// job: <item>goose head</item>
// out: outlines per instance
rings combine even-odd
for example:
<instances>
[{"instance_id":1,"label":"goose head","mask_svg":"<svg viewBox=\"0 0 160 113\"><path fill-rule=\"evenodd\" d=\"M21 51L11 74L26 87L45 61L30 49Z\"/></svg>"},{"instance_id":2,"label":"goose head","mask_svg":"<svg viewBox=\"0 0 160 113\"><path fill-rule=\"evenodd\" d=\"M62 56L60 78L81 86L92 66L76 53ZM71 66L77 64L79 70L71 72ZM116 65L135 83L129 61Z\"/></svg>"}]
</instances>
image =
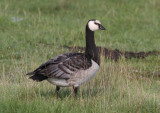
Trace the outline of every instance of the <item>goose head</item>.
<instances>
[{"instance_id":1,"label":"goose head","mask_svg":"<svg viewBox=\"0 0 160 113\"><path fill-rule=\"evenodd\" d=\"M87 24L88 28L92 31L101 30L105 30L105 28L104 28L99 20L98 20L93 19L89 20Z\"/></svg>"}]
</instances>

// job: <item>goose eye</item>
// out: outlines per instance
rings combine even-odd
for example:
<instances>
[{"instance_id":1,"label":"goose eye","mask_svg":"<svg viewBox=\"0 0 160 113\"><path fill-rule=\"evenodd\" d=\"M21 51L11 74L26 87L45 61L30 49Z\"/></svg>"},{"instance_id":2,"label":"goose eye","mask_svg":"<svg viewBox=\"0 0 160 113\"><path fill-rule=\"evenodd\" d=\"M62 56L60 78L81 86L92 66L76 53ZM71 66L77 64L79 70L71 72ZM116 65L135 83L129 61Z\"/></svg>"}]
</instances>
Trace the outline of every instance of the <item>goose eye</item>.
<instances>
[{"instance_id":1,"label":"goose eye","mask_svg":"<svg viewBox=\"0 0 160 113\"><path fill-rule=\"evenodd\" d=\"M98 25L98 23L94 22L94 24Z\"/></svg>"}]
</instances>

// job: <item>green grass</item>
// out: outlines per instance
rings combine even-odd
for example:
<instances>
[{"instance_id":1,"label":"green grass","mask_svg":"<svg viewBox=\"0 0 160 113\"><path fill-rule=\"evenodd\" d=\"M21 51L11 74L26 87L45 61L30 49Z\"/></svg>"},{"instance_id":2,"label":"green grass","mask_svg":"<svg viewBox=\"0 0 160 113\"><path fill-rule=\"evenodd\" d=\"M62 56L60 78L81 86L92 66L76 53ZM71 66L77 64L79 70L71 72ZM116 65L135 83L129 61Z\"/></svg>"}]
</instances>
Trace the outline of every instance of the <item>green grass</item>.
<instances>
[{"instance_id":1,"label":"green grass","mask_svg":"<svg viewBox=\"0 0 160 113\"><path fill-rule=\"evenodd\" d=\"M142 51L160 51L160 0L87 0L78 1L72 0L23 0L1 0L0 5L0 113L20 113L24 112L29 113L45 113L52 112L73 113L77 112L82 113L88 113L92 112L99 113L129 113L127 112L136 113L156 113L160 112L160 78L156 77L152 74L160 69L160 56L150 56L145 59L136 59L126 60L122 58L116 63L102 57L101 62L101 67L95 78L85 85L81 86L80 91L76 100L72 98L71 88L63 88L60 90L59 99L54 94L55 87L46 81L39 83L30 80L25 74L33 70L41 64L59 54L70 51L61 47L62 45L75 46L85 46L85 25L88 20L94 18L100 20L107 30L105 31L97 31L95 34L95 39L97 45L112 49L118 49L124 51L133 51L137 52ZM13 18L23 18L22 21L12 22Z\"/></svg>"}]
</instances>

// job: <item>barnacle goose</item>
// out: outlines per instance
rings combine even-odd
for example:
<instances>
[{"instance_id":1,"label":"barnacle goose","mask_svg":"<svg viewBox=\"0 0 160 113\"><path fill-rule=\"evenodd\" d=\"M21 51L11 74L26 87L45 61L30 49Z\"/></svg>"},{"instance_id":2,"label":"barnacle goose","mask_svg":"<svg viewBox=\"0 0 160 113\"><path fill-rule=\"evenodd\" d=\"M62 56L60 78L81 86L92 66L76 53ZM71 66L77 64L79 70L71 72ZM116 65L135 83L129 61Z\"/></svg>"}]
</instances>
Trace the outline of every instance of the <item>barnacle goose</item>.
<instances>
[{"instance_id":1,"label":"barnacle goose","mask_svg":"<svg viewBox=\"0 0 160 113\"><path fill-rule=\"evenodd\" d=\"M99 69L100 63L100 57L98 52L97 51L97 50L94 38L94 31L99 30L104 30L106 29L102 26L100 21L98 20L92 19L88 21L86 27L86 49L84 53L78 53L70 52L59 55L52 59L41 65L36 69L32 72L31 72L26 75L33 75L29 78L39 82L46 80L52 84L56 85L56 93L57 95L60 88L61 87L72 86L73 88L73 93L74 97L75 97L78 91L78 87L82 84L88 81L95 76L95 75Z\"/></svg>"}]
</instances>

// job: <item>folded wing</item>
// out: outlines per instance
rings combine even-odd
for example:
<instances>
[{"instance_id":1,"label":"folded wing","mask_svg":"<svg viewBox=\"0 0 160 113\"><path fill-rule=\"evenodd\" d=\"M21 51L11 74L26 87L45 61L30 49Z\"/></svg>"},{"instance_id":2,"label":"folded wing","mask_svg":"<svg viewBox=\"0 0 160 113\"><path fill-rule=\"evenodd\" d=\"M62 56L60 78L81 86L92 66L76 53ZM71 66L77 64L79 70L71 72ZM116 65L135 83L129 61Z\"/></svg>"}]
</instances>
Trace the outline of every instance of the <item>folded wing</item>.
<instances>
[{"instance_id":1,"label":"folded wing","mask_svg":"<svg viewBox=\"0 0 160 113\"><path fill-rule=\"evenodd\" d=\"M46 79L49 78L67 79L68 79L72 76L74 76L74 73L79 72L77 71L88 69L91 65L91 60L84 55L86 54L80 53L73 53L69 52L71 53L66 53L58 56L48 61L40 66L35 70L34 71L27 74L28 75L34 75L30 77L32 79L37 81L41 81Z\"/></svg>"}]
</instances>

